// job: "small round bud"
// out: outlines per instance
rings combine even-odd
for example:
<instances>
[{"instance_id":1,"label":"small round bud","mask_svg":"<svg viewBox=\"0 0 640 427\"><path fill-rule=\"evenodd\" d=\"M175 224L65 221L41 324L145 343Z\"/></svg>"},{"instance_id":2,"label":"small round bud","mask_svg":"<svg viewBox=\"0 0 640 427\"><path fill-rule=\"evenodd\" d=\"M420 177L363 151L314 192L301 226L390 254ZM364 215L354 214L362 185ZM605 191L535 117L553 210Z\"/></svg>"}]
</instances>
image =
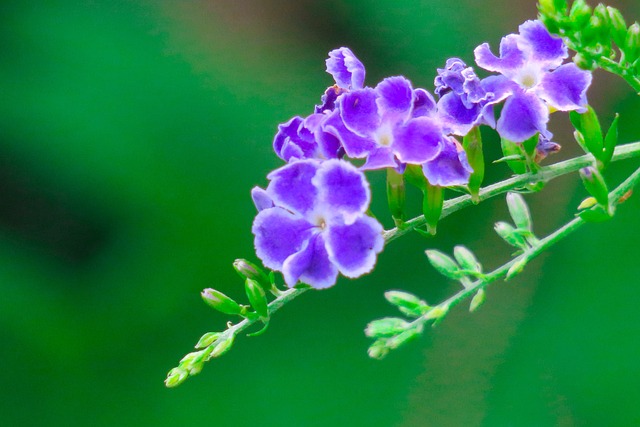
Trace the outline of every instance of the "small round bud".
<instances>
[{"instance_id":1,"label":"small round bud","mask_svg":"<svg viewBox=\"0 0 640 427\"><path fill-rule=\"evenodd\" d=\"M599 204L605 207L608 207L609 201L608 190L604 179L600 173L596 168L590 166L590 167L581 168L579 172L584 185L587 190L596 200Z\"/></svg>"},{"instance_id":2,"label":"small round bud","mask_svg":"<svg viewBox=\"0 0 640 427\"><path fill-rule=\"evenodd\" d=\"M173 368L168 374L165 380L165 386L169 388L175 387L185 381L188 377L188 372L181 368Z\"/></svg>"},{"instance_id":3,"label":"small round bud","mask_svg":"<svg viewBox=\"0 0 640 427\"><path fill-rule=\"evenodd\" d=\"M264 270L259 267L255 264L250 262L245 259L236 259L233 264L233 266L237 273L244 279L251 279L257 281L264 289L268 289L272 286L267 275Z\"/></svg>"},{"instance_id":4,"label":"small round bud","mask_svg":"<svg viewBox=\"0 0 640 427\"><path fill-rule=\"evenodd\" d=\"M454 248L454 256L457 261L462 268L466 270L473 271L479 273L482 271L482 266L477 260L474 254L470 250L463 246L459 245Z\"/></svg>"},{"instance_id":5,"label":"small round bud","mask_svg":"<svg viewBox=\"0 0 640 427\"><path fill-rule=\"evenodd\" d=\"M628 28L624 45L622 48L625 53L626 59L629 63L633 63L637 59L640 57L640 24L636 22Z\"/></svg>"},{"instance_id":6,"label":"small round bud","mask_svg":"<svg viewBox=\"0 0 640 427\"><path fill-rule=\"evenodd\" d=\"M519 229L531 231L532 229L532 222L530 213L527 205L523 197L519 193L509 192L506 197L508 208L511 216L515 224Z\"/></svg>"},{"instance_id":7,"label":"small round bud","mask_svg":"<svg viewBox=\"0 0 640 427\"><path fill-rule=\"evenodd\" d=\"M430 262L435 269L443 275L449 278L457 280L464 276L461 274L461 270L457 263L450 257L439 251L435 250L427 250L426 254Z\"/></svg>"},{"instance_id":8,"label":"small round bud","mask_svg":"<svg viewBox=\"0 0 640 427\"><path fill-rule=\"evenodd\" d=\"M197 349L199 349L207 347L212 344L220 337L221 333L217 332L210 332L205 334L199 339L199 340L195 347Z\"/></svg>"}]
</instances>

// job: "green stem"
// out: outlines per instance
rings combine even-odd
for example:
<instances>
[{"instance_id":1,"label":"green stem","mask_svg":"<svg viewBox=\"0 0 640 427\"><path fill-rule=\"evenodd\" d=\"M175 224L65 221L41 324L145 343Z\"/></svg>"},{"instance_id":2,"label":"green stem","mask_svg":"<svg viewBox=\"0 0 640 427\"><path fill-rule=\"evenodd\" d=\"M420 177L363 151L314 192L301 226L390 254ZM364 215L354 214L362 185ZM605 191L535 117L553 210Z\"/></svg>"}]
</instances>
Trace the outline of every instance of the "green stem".
<instances>
[{"instance_id":1,"label":"green stem","mask_svg":"<svg viewBox=\"0 0 640 427\"><path fill-rule=\"evenodd\" d=\"M483 201L493 197L524 186L528 184L533 184L539 182L547 182L553 179L578 170L592 164L596 161L590 153L582 156L540 168L536 173L525 173L483 188L479 191L479 200ZM384 232L385 241L388 243L426 223L425 219L422 215L404 222L402 229L396 227ZM471 195L464 195L459 197L445 201L442 213L441 219L464 208L474 204ZM611 162L640 156L640 142L635 142L616 147L613 157Z\"/></svg>"},{"instance_id":2,"label":"green stem","mask_svg":"<svg viewBox=\"0 0 640 427\"><path fill-rule=\"evenodd\" d=\"M411 322L411 327L420 328L427 322L433 318L431 311L436 310L441 313L447 313L449 309L470 297L493 282L504 277L508 277L510 270L517 265L516 275L531 260L559 241L566 237L586 223L582 218L576 217L565 225L546 237L538 241L536 245L517 257L491 272L486 275L434 307L427 313ZM620 198L640 182L640 167L614 190L609 193L609 199L611 204L615 206Z\"/></svg>"}]
</instances>

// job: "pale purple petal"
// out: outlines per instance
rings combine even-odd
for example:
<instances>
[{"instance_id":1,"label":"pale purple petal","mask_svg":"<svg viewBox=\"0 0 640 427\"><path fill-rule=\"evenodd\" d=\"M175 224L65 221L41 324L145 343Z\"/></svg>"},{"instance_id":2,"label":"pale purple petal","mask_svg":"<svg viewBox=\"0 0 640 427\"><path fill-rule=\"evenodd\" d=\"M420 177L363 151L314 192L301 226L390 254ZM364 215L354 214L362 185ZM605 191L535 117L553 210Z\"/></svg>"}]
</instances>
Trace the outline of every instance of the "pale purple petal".
<instances>
[{"instance_id":1,"label":"pale purple petal","mask_svg":"<svg viewBox=\"0 0 640 427\"><path fill-rule=\"evenodd\" d=\"M395 168L399 166L394 154L390 147L378 147L370 152L364 165L361 166L360 170L370 170L381 169L389 167Z\"/></svg>"},{"instance_id":2,"label":"pale purple petal","mask_svg":"<svg viewBox=\"0 0 640 427\"><path fill-rule=\"evenodd\" d=\"M376 102L377 94L375 90L371 88L367 88L343 94L338 100L338 102L344 124L348 129L362 137L366 137L373 133L377 129L380 124L380 118Z\"/></svg>"},{"instance_id":3,"label":"pale purple petal","mask_svg":"<svg viewBox=\"0 0 640 427\"><path fill-rule=\"evenodd\" d=\"M443 145L442 149L437 157L423 165L423 172L430 184L445 187L456 185L466 185L473 170L468 163L466 155L464 151L453 139L447 139Z\"/></svg>"},{"instance_id":4,"label":"pale purple petal","mask_svg":"<svg viewBox=\"0 0 640 427\"><path fill-rule=\"evenodd\" d=\"M257 255L268 269L281 270L284 261L291 255L301 250L313 233L315 228L303 218L280 207L274 207L260 211L254 220L251 232L255 235L254 243Z\"/></svg>"},{"instance_id":5,"label":"pale purple petal","mask_svg":"<svg viewBox=\"0 0 640 427\"><path fill-rule=\"evenodd\" d=\"M364 174L351 164L345 161L337 160L324 161L311 182L318 188L319 204L324 212L328 213L332 216L340 215L348 225L367 210L370 200L370 192L369 185L365 178Z\"/></svg>"},{"instance_id":6,"label":"pale purple petal","mask_svg":"<svg viewBox=\"0 0 640 427\"><path fill-rule=\"evenodd\" d=\"M498 58L492 53L488 44L484 43L477 47L474 52L476 62L480 67L490 71L498 72L508 77L512 77L517 70L525 64L526 58L524 53L518 46L518 35L511 34L501 39L500 47L500 57Z\"/></svg>"},{"instance_id":7,"label":"pale purple petal","mask_svg":"<svg viewBox=\"0 0 640 427\"><path fill-rule=\"evenodd\" d=\"M442 129L435 119L427 117L421 117L409 120L406 125L394 128L394 141L392 148L397 157L401 162L417 164L423 163L435 157L440 149L440 144L442 137Z\"/></svg>"},{"instance_id":8,"label":"pale purple petal","mask_svg":"<svg viewBox=\"0 0 640 427\"><path fill-rule=\"evenodd\" d=\"M267 177L271 181L267 188L267 192L277 206L281 206L289 210L303 215L314 209L317 190L311 181L319 166L319 162L314 160L301 160L284 166L270 173Z\"/></svg>"},{"instance_id":9,"label":"pale purple petal","mask_svg":"<svg viewBox=\"0 0 640 427\"><path fill-rule=\"evenodd\" d=\"M338 138L324 130L324 124L329 117L327 114L312 114L305 119L303 124L304 128L309 130L312 134L316 144L316 148L314 154L314 158L325 159L329 159L341 157L342 152L341 148L341 144Z\"/></svg>"},{"instance_id":10,"label":"pale purple petal","mask_svg":"<svg viewBox=\"0 0 640 427\"><path fill-rule=\"evenodd\" d=\"M303 249L288 257L283 264L282 271L285 282L289 287L293 287L300 281L317 289L323 289L331 286L335 284L338 274L338 269L333 265L329 259L324 240L321 234L317 234L309 239Z\"/></svg>"},{"instance_id":11,"label":"pale purple petal","mask_svg":"<svg viewBox=\"0 0 640 427\"><path fill-rule=\"evenodd\" d=\"M522 142L539 132L544 135L547 135L546 124L549 118L549 112L548 108L538 97L535 93L527 92L522 91L514 94L506 101L502 110L501 115L497 123L497 130L500 135L508 140L515 142Z\"/></svg>"},{"instance_id":12,"label":"pale purple petal","mask_svg":"<svg viewBox=\"0 0 640 427\"><path fill-rule=\"evenodd\" d=\"M529 60L543 64L548 69L552 69L558 67L568 55L567 48L561 38L551 35L542 22L529 20L520 25L519 30L522 39L526 41L526 45L531 49Z\"/></svg>"},{"instance_id":13,"label":"pale purple petal","mask_svg":"<svg viewBox=\"0 0 640 427\"><path fill-rule=\"evenodd\" d=\"M259 212L265 209L270 208L274 206L273 200L271 198L268 194L267 191L259 187L254 187L251 191L251 196L254 204Z\"/></svg>"},{"instance_id":14,"label":"pale purple petal","mask_svg":"<svg viewBox=\"0 0 640 427\"><path fill-rule=\"evenodd\" d=\"M376 142L370 137L362 137L352 132L346 128L338 110L335 110L324 122L322 126L324 131L336 137L341 145L344 149L348 157L355 158L362 158L367 156L370 152L376 148Z\"/></svg>"},{"instance_id":15,"label":"pale purple petal","mask_svg":"<svg viewBox=\"0 0 640 427\"><path fill-rule=\"evenodd\" d=\"M567 111L576 110L581 113L586 111L587 100L586 96L586 92L592 80L592 73L581 69L573 63L569 63L559 67L553 71L545 74L540 85L536 89L538 95L556 109L562 111Z\"/></svg>"},{"instance_id":16,"label":"pale purple petal","mask_svg":"<svg viewBox=\"0 0 640 427\"><path fill-rule=\"evenodd\" d=\"M427 91L421 88L414 89L413 117L418 117L422 116L431 115L435 113L436 103L432 95Z\"/></svg>"},{"instance_id":17,"label":"pale purple petal","mask_svg":"<svg viewBox=\"0 0 640 427\"><path fill-rule=\"evenodd\" d=\"M376 260L376 254L382 251L384 243L382 235L383 228L376 220L367 216L363 216L351 225L332 225L325 230L327 249L331 260L344 276L352 278L358 277L373 270Z\"/></svg>"},{"instance_id":18,"label":"pale purple petal","mask_svg":"<svg viewBox=\"0 0 640 427\"><path fill-rule=\"evenodd\" d=\"M289 141L298 139L298 130L302 123L303 119L297 115L285 123L278 125L278 131L274 137L273 146L274 150L278 156L288 162L288 158L283 151L291 150L291 148L285 147L291 145ZM302 153L302 150L298 146L297 153Z\"/></svg>"},{"instance_id":19,"label":"pale purple petal","mask_svg":"<svg viewBox=\"0 0 640 427\"><path fill-rule=\"evenodd\" d=\"M326 61L326 71L333 76L338 86L347 89L360 89L364 86L365 70L364 66L353 53L349 48L343 47L333 50L329 53L329 57Z\"/></svg>"},{"instance_id":20,"label":"pale purple petal","mask_svg":"<svg viewBox=\"0 0 640 427\"><path fill-rule=\"evenodd\" d=\"M411 117L413 102L413 89L409 80L401 76L387 78L378 84L375 89L378 95L377 101L378 111L384 121L399 122L403 121Z\"/></svg>"}]
</instances>

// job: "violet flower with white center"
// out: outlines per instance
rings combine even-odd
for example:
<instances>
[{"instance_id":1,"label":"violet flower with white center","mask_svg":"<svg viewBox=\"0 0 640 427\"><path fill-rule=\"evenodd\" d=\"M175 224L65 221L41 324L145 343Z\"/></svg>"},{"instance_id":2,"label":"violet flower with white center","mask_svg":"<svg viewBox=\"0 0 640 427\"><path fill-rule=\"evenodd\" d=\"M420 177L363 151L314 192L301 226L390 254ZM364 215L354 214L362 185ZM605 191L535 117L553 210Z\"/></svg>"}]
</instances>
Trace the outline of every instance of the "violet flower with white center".
<instances>
[{"instance_id":1,"label":"violet flower with white center","mask_svg":"<svg viewBox=\"0 0 640 427\"><path fill-rule=\"evenodd\" d=\"M377 169L389 167L400 167L402 163L422 164L432 159L440 152L444 137L442 126L431 110L435 105L431 96L425 91L421 89L414 91L410 82L404 77L398 76L385 79L374 88L366 88L355 90L342 94L337 101L337 107L323 125L324 130L336 136L340 141L347 155L352 158L367 158L361 169ZM419 107L418 111L414 112L415 105Z\"/></svg>"},{"instance_id":2,"label":"violet flower with white center","mask_svg":"<svg viewBox=\"0 0 640 427\"><path fill-rule=\"evenodd\" d=\"M580 69L573 63L561 64L568 54L562 39L551 35L540 21L528 21L519 26L519 34L510 34L502 39L500 45L500 57L496 57L491 51L487 42L474 49L476 64L489 71L499 72L501 76L488 77L485 88L490 87L498 99L506 97L506 101L497 124L497 130L503 138L519 143L538 133L546 137L550 137L546 127L549 117L549 109L584 112L587 104L586 93L592 78L591 73Z\"/></svg>"},{"instance_id":3,"label":"violet flower with white center","mask_svg":"<svg viewBox=\"0 0 640 427\"><path fill-rule=\"evenodd\" d=\"M382 251L384 243L381 223L365 214L370 202L370 189L363 173L346 161L334 159L321 162L316 160L302 160L291 163L269 174L270 183L266 190L256 188L251 192L259 212L254 221L252 229L257 255L267 268L282 272L287 286L292 287L300 281L318 289L326 288L335 284L339 272L349 278L358 277L373 270L378 253Z\"/></svg>"}]
</instances>

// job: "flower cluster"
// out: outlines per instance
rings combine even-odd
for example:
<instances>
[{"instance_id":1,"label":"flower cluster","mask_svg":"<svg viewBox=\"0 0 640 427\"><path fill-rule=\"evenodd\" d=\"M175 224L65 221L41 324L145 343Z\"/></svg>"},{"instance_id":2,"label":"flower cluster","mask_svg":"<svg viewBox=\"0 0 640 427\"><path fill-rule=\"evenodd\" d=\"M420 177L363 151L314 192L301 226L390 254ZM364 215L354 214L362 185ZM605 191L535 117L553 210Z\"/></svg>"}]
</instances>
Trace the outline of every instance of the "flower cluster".
<instances>
[{"instance_id":1,"label":"flower cluster","mask_svg":"<svg viewBox=\"0 0 640 427\"><path fill-rule=\"evenodd\" d=\"M259 212L253 224L256 252L266 267L282 272L287 286L294 286L300 281L316 288L332 287L340 273L348 277L357 277L371 270L383 245L382 226L367 213L371 196L363 171L390 168L402 175L408 164L419 167L429 185L437 187L466 186L473 171L464 149L455 137L467 135L475 126L485 125L495 128L502 137L512 142L521 142L540 134L540 158L560 147L550 141L551 135L547 128L550 110L585 111L587 91L592 75L572 63L561 65L568 52L562 40L551 35L539 21L527 21L519 27L520 33L509 35L502 39L499 58L494 55L486 42L475 49L476 62L480 67L499 74L480 79L473 69L456 57L448 60L435 79L435 97L425 89L415 87L403 76L388 77L373 87L365 86L365 67L349 48L344 47L331 51L325 68L336 83L327 89L312 113L305 117L297 116L279 126L273 142L274 152L288 164L268 175L270 183L266 190L256 187L251 194ZM360 168L348 163L345 159L362 159ZM494 110L496 105L505 102L497 121Z\"/></svg>"}]
</instances>

